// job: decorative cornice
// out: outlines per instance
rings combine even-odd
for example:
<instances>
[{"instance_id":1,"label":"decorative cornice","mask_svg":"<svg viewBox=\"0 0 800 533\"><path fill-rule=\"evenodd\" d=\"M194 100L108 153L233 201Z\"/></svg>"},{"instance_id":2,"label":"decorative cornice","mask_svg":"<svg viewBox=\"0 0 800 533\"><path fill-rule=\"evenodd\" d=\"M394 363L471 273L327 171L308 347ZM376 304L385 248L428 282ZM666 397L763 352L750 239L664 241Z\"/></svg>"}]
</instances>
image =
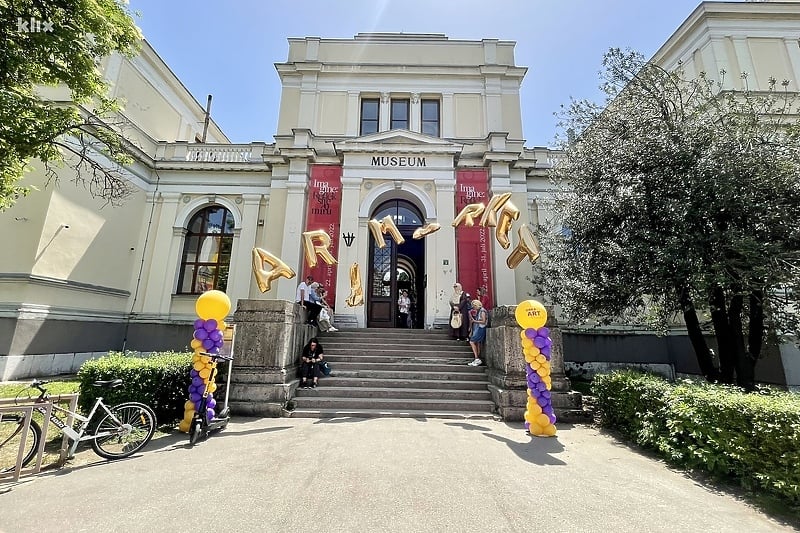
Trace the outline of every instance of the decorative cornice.
<instances>
[{"instance_id":1,"label":"decorative cornice","mask_svg":"<svg viewBox=\"0 0 800 533\"><path fill-rule=\"evenodd\" d=\"M55 287L85 292L90 292L108 295L116 297L123 297L127 298L130 294L129 290L124 290L81 282L25 273L15 273L0 273L0 283L5 282L11 282L13 283L24 282L51 287Z\"/></svg>"}]
</instances>

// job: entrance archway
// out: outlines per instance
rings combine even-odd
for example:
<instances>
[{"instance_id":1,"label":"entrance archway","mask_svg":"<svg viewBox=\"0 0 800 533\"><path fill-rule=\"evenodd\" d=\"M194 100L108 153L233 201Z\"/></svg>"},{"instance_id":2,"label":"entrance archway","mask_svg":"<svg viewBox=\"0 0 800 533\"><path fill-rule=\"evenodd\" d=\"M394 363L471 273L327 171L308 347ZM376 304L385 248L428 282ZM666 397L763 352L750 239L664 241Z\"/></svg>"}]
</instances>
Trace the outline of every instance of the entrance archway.
<instances>
[{"instance_id":1,"label":"entrance archway","mask_svg":"<svg viewBox=\"0 0 800 533\"><path fill-rule=\"evenodd\" d=\"M383 248L378 248L375 240L370 232L369 241L369 270L367 280L367 327L407 327L400 320L397 302L401 290L408 290L412 303L410 316L412 327L419 328L424 327L424 300L426 279L425 272L425 241L411 239L415 229L424 224L424 220L418 208L410 202L400 199L394 199L381 203L371 215L371 219L380 220L387 216L391 216L405 242L399 245L388 235L383 236L387 245Z\"/></svg>"}]
</instances>

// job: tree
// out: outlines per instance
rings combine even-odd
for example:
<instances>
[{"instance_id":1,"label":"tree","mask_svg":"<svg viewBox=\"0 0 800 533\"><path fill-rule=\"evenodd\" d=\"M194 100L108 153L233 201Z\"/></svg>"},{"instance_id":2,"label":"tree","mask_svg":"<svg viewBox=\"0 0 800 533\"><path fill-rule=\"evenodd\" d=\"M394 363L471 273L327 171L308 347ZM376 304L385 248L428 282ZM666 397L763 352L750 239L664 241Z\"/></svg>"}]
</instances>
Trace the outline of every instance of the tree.
<instances>
[{"instance_id":1,"label":"tree","mask_svg":"<svg viewBox=\"0 0 800 533\"><path fill-rule=\"evenodd\" d=\"M18 185L32 158L40 159L49 177L55 177L52 165L66 164L76 170L76 181L87 184L92 195L114 203L128 194L128 185L113 164L126 162L125 140L117 126L104 120L119 108L116 102L109 98L100 68L101 60L115 51L130 56L137 52L142 37L122 0L12 0L0 3L0 211L9 208L30 189ZM40 86L59 86L70 89L71 102L57 102L43 99L37 90ZM112 164L106 165L97 154L105 155Z\"/></svg>"},{"instance_id":2,"label":"tree","mask_svg":"<svg viewBox=\"0 0 800 533\"><path fill-rule=\"evenodd\" d=\"M680 68L670 73L633 52L612 49L603 57L605 106L586 101L573 101L563 114L564 125L575 136L553 173L557 207L556 230L542 231L543 262L533 280L560 305L570 320L610 320L639 316L663 332L681 314L702 372L709 381L735 382L750 390L754 385L754 369L768 331L797 335L800 286L800 136L788 82L764 92L724 89L724 82L715 82L704 75L687 80ZM718 365L703 336L703 312L708 314L715 335L719 358Z\"/></svg>"}]
</instances>

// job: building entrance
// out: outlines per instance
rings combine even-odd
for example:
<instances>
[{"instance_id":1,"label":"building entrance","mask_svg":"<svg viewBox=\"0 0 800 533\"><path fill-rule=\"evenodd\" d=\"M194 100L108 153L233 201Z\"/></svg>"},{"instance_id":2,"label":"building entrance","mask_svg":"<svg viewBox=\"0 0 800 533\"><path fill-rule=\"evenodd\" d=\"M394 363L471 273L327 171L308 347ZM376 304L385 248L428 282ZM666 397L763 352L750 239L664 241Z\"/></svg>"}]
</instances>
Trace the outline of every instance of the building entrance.
<instances>
[{"instance_id":1,"label":"building entrance","mask_svg":"<svg viewBox=\"0 0 800 533\"><path fill-rule=\"evenodd\" d=\"M411 238L414 230L423 224L423 218L419 210L410 202L403 200L391 200L378 206L371 218L375 220L380 220L389 215L406 241L398 245L389 234L384 236L386 246L380 249L371 233L369 237L369 268L367 280L367 327L407 327L424 328L425 291L426 279L424 268L425 264L425 239L415 240ZM407 290L412 303L408 323L402 325L397 301L402 290Z\"/></svg>"}]
</instances>

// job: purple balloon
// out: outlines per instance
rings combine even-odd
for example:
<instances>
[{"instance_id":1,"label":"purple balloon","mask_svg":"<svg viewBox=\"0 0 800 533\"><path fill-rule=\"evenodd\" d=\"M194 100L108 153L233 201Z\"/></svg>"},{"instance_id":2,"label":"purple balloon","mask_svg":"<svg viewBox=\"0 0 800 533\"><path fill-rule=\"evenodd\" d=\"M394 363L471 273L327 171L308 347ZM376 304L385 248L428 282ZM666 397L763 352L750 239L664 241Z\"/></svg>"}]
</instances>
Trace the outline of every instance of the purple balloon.
<instances>
[{"instance_id":1,"label":"purple balloon","mask_svg":"<svg viewBox=\"0 0 800 533\"><path fill-rule=\"evenodd\" d=\"M548 415L551 424L555 424L557 420L557 419L554 413L549 413Z\"/></svg>"},{"instance_id":2,"label":"purple balloon","mask_svg":"<svg viewBox=\"0 0 800 533\"><path fill-rule=\"evenodd\" d=\"M543 347L539 351L549 360L549 356L551 355L551 347L552 346L548 345Z\"/></svg>"},{"instance_id":3,"label":"purple balloon","mask_svg":"<svg viewBox=\"0 0 800 533\"><path fill-rule=\"evenodd\" d=\"M204 327L205 321L205 320L198 318L198 319L194 321L194 328L197 329L201 329Z\"/></svg>"},{"instance_id":4,"label":"purple balloon","mask_svg":"<svg viewBox=\"0 0 800 533\"><path fill-rule=\"evenodd\" d=\"M540 391L535 387L529 387L532 397L537 398L540 396Z\"/></svg>"},{"instance_id":5,"label":"purple balloon","mask_svg":"<svg viewBox=\"0 0 800 533\"><path fill-rule=\"evenodd\" d=\"M529 377L535 372L530 365L531 364L527 364L525 365L526 373L527 377Z\"/></svg>"},{"instance_id":6,"label":"purple balloon","mask_svg":"<svg viewBox=\"0 0 800 533\"><path fill-rule=\"evenodd\" d=\"M214 354L218 354L220 352L220 348L215 346L208 350L208 353Z\"/></svg>"},{"instance_id":7,"label":"purple balloon","mask_svg":"<svg viewBox=\"0 0 800 533\"><path fill-rule=\"evenodd\" d=\"M546 338L545 339L545 344L544 348L549 347L552 345L552 340L548 337Z\"/></svg>"},{"instance_id":8,"label":"purple balloon","mask_svg":"<svg viewBox=\"0 0 800 533\"><path fill-rule=\"evenodd\" d=\"M542 397L544 396L539 396L537 399L537 403L542 407L543 407L549 403L549 399Z\"/></svg>"},{"instance_id":9,"label":"purple balloon","mask_svg":"<svg viewBox=\"0 0 800 533\"><path fill-rule=\"evenodd\" d=\"M529 381L534 381L532 382L537 383L541 382L541 378L538 373L534 372L530 375Z\"/></svg>"},{"instance_id":10,"label":"purple balloon","mask_svg":"<svg viewBox=\"0 0 800 533\"><path fill-rule=\"evenodd\" d=\"M525 429L528 430L529 430L530 426L530 423L526 421L525 420L524 425Z\"/></svg>"},{"instance_id":11,"label":"purple balloon","mask_svg":"<svg viewBox=\"0 0 800 533\"><path fill-rule=\"evenodd\" d=\"M207 338L202 341L202 345L205 350L208 350L214 347L214 341L208 338Z\"/></svg>"},{"instance_id":12,"label":"purple balloon","mask_svg":"<svg viewBox=\"0 0 800 533\"><path fill-rule=\"evenodd\" d=\"M546 391L547 389L547 384L543 382L539 382L537 385L537 388L541 391Z\"/></svg>"},{"instance_id":13,"label":"purple balloon","mask_svg":"<svg viewBox=\"0 0 800 533\"><path fill-rule=\"evenodd\" d=\"M542 327L537 330L537 335L543 337L547 338L549 335L550 329L545 326Z\"/></svg>"},{"instance_id":14,"label":"purple balloon","mask_svg":"<svg viewBox=\"0 0 800 533\"><path fill-rule=\"evenodd\" d=\"M201 400L194 401L195 411L199 411L199 410L201 407Z\"/></svg>"},{"instance_id":15,"label":"purple balloon","mask_svg":"<svg viewBox=\"0 0 800 533\"><path fill-rule=\"evenodd\" d=\"M190 384L188 388L188 393L190 394L196 392L196 388L194 384Z\"/></svg>"},{"instance_id":16,"label":"purple balloon","mask_svg":"<svg viewBox=\"0 0 800 533\"><path fill-rule=\"evenodd\" d=\"M215 414L215 413L214 409L208 408L207 411L207 420L210 421L214 418Z\"/></svg>"},{"instance_id":17,"label":"purple balloon","mask_svg":"<svg viewBox=\"0 0 800 533\"><path fill-rule=\"evenodd\" d=\"M222 335L220 331L218 330L214 330L209 333L209 338L216 342L217 341L222 339Z\"/></svg>"},{"instance_id":18,"label":"purple balloon","mask_svg":"<svg viewBox=\"0 0 800 533\"><path fill-rule=\"evenodd\" d=\"M534 345L538 348L542 348L547 345L546 344L546 339L545 339L541 337L536 337L533 341Z\"/></svg>"},{"instance_id":19,"label":"purple balloon","mask_svg":"<svg viewBox=\"0 0 800 533\"><path fill-rule=\"evenodd\" d=\"M221 339L215 342L215 346L219 348L223 347L224 343L225 342Z\"/></svg>"},{"instance_id":20,"label":"purple balloon","mask_svg":"<svg viewBox=\"0 0 800 533\"><path fill-rule=\"evenodd\" d=\"M532 339L536 336L536 332L537 330L533 328L528 328L525 330L525 334L527 338Z\"/></svg>"},{"instance_id":21,"label":"purple balloon","mask_svg":"<svg viewBox=\"0 0 800 533\"><path fill-rule=\"evenodd\" d=\"M196 370L192 368L190 371L190 377L194 378L195 377L199 376L199 372Z\"/></svg>"},{"instance_id":22,"label":"purple balloon","mask_svg":"<svg viewBox=\"0 0 800 533\"><path fill-rule=\"evenodd\" d=\"M199 340L204 340L208 338L208 333L205 329L201 328L194 330L194 338L198 339Z\"/></svg>"},{"instance_id":23,"label":"purple balloon","mask_svg":"<svg viewBox=\"0 0 800 533\"><path fill-rule=\"evenodd\" d=\"M197 377L192 378L192 383L195 387L202 386L204 385L204 381L201 377L197 376Z\"/></svg>"},{"instance_id":24,"label":"purple balloon","mask_svg":"<svg viewBox=\"0 0 800 533\"><path fill-rule=\"evenodd\" d=\"M208 400L207 403L208 408L213 409L216 407L216 400L215 400L212 398Z\"/></svg>"},{"instance_id":25,"label":"purple balloon","mask_svg":"<svg viewBox=\"0 0 800 533\"><path fill-rule=\"evenodd\" d=\"M196 393L192 393L189 397L190 401L197 402L199 402L202 397L201 395Z\"/></svg>"},{"instance_id":26,"label":"purple balloon","mask_svg":"<svg viewBox=\"0 0 800 533\"><path fill-rule=\"evenodd\" d=\"M218 327L218 323L216 319L212 318L209 319L205 321L204 328L209 332L216 331Z\"/></svg>"},{"instance_id":27,"label":"purple balloon","mask_svg":"<svg viewBox=\"0 0 800 533\"><path fill-rule=\"evenodd\" d=\"M552 405L548 405L544 407L543 408L543 412L548 415L550 415L554 413Z\"/></svg>"},{"instance_id":28,"label":"purple balloon","mask_svg":"<svg viewBox=\"0 0 800 533\"><path fill-rule=\"evenodd\" d=\"M551 392L547 390L543 390L541 393L541 395L547 398L551 398Z\"/></svg>"}]
</instances>

